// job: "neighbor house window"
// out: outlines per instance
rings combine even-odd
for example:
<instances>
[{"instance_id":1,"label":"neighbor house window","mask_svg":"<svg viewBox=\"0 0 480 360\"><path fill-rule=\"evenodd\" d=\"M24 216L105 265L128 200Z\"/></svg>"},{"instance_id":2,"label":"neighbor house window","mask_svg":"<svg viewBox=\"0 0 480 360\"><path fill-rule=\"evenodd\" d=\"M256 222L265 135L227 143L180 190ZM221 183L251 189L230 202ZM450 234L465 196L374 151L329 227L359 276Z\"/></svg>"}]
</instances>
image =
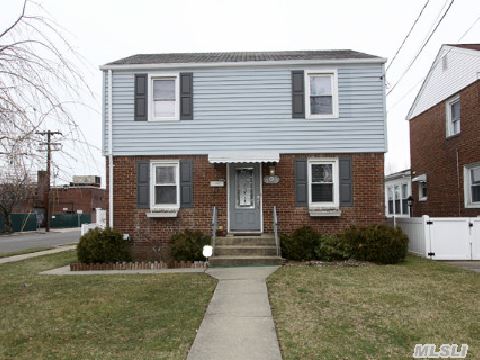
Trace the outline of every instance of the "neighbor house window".
<instances>
[{"instance_id":1,"label":"neighbor house window","mask_svg":"<svg viewBox=\"0 0 480 360\"><path fill-rule=\"evenodd\" d=\"M446 122L447 136L452 136L460 133L460 99L458 95L446 102Z\"/></svg>"},{"instance_id":2,"label":"neighbor house window","mask_svg":"<svg viewBox=\"0 0 480 360\"><path fill-rule=\"evenodd\" d=\"M179 161L155 161L151 163L151 177L150 181L151 185L151 209L174 208L179 208L180 193L179 192Z\"/></svg>"},{"instance_id":3,"label":"neighbor house window","mask_svg":"<svg viewBox=\"0 0 480 360\"><path fill-rule=\"evenodd\" d=\"M337 74L335 71L331 71L319 72L314 71L310 72L306 72L306 112L307 118L325 118L338 117Z\"/></svg>"},{"instance_id":4,"label":"neighbor house window","mask_svg":"<svg viewBox=\"0 0 480 360\"><path fill-rule=\"evenodd\" d=\"M409 214L408 198L409 196L408 185L409 184L405 183L403 184L402 185L402 214L407 215Z\"/></svg>"},{"instance_id":5,"label":"neighbor house window","mask_svg":"<svg viewBox=\"0 0 480 360\"><path fill-rule=\"evenodd\" d=\"M394 213L394 202L393 197L394 199L393 189L390 187L389 186L387 190L388 206L388 213L389 215L393 215Z\"/></svg>"},{"instance_id":6,"label":"neighbor house window","mask_svg":"<svg viewBox=\"0 0 480 360\"><path fill-rule=\"evenodd\" d=\"M398 185L394 187L395 203L395 213L396 215L400 215L401 213L401 208L400 203L401 205L400 185L399 187Z\"/></svg>"},{"instance_id":7,"label":"neighbor house window","mask_svg":"<svg viewBox=\"0 0 480 360\"><path fill-rule=\"evenodd\" d=\"M427 182L425 181L420 181L418 182L419 190L419 200L423 201L427 200Z\"/></svg>"},{"instance_id":8,"label":"neighbor house window","mask_svg":"<svg viewBox=\"0 0 480 360\"><path fill-rule=\"evenodd\" d=\"M150 101L149 111L151 120L174 120L178 119L178 76L174 75L170 76L166 75L150 75L149 97Z\"/></svg>"},{"instance_id":9,"label":"neighbor house window","mask_svg":"<svg viewBox=\"0 0 480 360\"><path fill-rule=\"evenodd\" d=\"M338 166L338 159L315 159L309 160L308 165L309 193L309 203L310 207L338 208L339 204L339 189Z\"/></svg>"},{"instance_id":10,"label":"neighbor house window","mask_svg":"<svg viewBox=\"0 0 480 360\"><path fill-rule=\"evenodd\" d=\"M465 167L464 175L465 197L465 207L480 207L480 164L476 164L474 165L469 165Z\"/></svg>"}]
</instances>

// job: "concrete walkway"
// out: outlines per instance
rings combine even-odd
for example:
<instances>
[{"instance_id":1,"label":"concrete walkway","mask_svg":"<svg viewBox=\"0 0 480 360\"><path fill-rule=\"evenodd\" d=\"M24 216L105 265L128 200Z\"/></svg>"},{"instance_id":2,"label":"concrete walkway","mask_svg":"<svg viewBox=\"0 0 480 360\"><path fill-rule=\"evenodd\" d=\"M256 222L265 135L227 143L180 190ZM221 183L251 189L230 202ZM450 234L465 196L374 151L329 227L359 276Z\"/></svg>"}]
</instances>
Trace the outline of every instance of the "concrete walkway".
<instances>
[{"instance_id":1,"label":"concrete walkway","mask_svg":"<svg viewBox=\"0 0 480 360\"><path fill-rule=\"evenodd\" d=\"M29 253L10 256L4 258L0 258L0 264L15 262L24 260L44 255L54 254L56 253L68 251L76 249L76 245L63 245L65 246L60 246L54 249Z\"/></svg>"},{"instance_id":2,"label":"concrete walkway","mask_svg":"<svg viewBox=\"0 0 480 360\"><path fill-rule=\"evenodd\" d=\"M480 273L480 261L472 260L474 261L469 260L471 261L446 261L446 263L459 267L463 269L472 271Z\"/></svg>"},{"instance_id":3,"label":"concrete walkway","mask_svg":"<svg viewBox=\"0 0 480 360\"><path fill-rule=\"evenodd\" d=\"M219 281L202 323L199 329L193 345L186 360L280 360L281 356L277 339L274 322L271 313L265 279L279 267L268 267L246 268L222 268L206 270L210 275Z\"/></svg>"}]
</instances>

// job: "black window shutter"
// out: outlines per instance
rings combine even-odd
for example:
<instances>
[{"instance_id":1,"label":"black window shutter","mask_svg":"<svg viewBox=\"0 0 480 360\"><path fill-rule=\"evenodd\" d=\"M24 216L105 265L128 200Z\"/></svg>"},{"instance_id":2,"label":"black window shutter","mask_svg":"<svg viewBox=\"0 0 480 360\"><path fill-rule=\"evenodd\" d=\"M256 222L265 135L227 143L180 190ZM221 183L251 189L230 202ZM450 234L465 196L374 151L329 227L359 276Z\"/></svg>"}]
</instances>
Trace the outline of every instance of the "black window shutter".
<instances>
[{"instance_id":1,"label":"black window shutter","mask_svg":"<svg viewBox=\"0 0 480 360\"><path fill-rule=\"evenodd\" d=\"M303 159L301 160L295 160L295 191L296 207L307 207L307 195L308 191L307 187L308 183L307 178L307 161Z\"/></svg>"},{"instance_id":2,"label":"black window shutter","mask_svg":"<svg viewBox=\"0 0 480 360\"><path fill-rule=\"evenodd\" d=\"M150 165L149 161L137 161L136 177L137 191L137 208L150 208Z\"/></svg>"},{"instance_id":3,"label":"black window shutter","mask_svg":"<svg viewBox=\"0 0 480 360\"><path fill-rule=\"evenodd\" d=\"M180 207L193 207L193 160L181 160L180 163Z\"/></svg>"},{"instance_id":4,"label":"black window shutter","mask_svg":"<svg viewBox=\"0 0 480 360\"><path fill-rule=\"evenodd\" d=\"M344 207L353 206L352 183L352 162L351 157L341 157L339 160L339 167L340 189L340 206Z\"/></svg>"},{"instance_id":5,"label":"black window shutter","mask_svg":"<svg viewBox=\"0 0 480 360\"><path fill-rule=\"evenodd\" d=\"M180 73L180 120L193 120L193 73Z\"/></svg>"},{"instance_id":6,"label":"black window shutter","mask_svg":"<svg viewBox=\"0 0 480 360\"><path fill-rule=\"evenodd\" d=\"M304 83L304 71L292 71L292 118L305 118L305 106Z\"/></svg>"},{"instance_id":7,"label":"black window shutter","mask_svg":"<svg viewBox=\"0 0 480 360\"><path fill-rule=\"evenodd\" d=\"M148 74L135 74L134 97L134 120L139 121L144 121L148 120Z\"/></svg>"}]
</instances>

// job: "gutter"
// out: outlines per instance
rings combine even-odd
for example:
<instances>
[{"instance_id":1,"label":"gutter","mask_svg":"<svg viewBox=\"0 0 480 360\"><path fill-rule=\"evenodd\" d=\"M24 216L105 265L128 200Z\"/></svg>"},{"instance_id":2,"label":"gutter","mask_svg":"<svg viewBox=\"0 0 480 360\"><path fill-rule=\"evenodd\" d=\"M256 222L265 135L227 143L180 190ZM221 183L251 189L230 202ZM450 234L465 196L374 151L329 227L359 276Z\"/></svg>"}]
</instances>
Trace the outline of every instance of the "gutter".
<instances>
[{"instance_id":1,"label":"gutter","mask_svg":"<svg viewBox=\"0 0 480 360\"><path fill-rule=\"evenodd\" d=\"M263 66L286 65L320 65L343 64L385 64L388 59L379 57L374 58L359 58L323 60L308 60L286 61L260 61L238 62L219 62L197 63L163 63L141 64L107 64L99 66L99 70L135 70L156 69L160 69L192 67L220 67Z\"/></svg>"}]
</instances>

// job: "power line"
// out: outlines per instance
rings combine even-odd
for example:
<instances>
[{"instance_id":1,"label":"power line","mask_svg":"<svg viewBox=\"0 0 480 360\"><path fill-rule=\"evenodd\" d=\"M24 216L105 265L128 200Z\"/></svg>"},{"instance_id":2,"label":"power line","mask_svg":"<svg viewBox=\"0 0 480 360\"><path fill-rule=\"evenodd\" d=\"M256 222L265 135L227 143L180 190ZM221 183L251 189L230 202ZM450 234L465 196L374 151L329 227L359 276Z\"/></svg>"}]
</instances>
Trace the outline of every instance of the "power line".
<instances>
[{"instance_id":1,"label":"power line","mask_svg":"<svg viewBox=\"0 0 480 360\"><path fill-rule=\"evenodd\" d=\"M401 44L397 50L389 64L386 69L387 72L389 69L392 65L395 60L405 44L407 40L410 36L412 32L419 20L428 4L429 4L430 0L427 0L423 6L419 14L415 20L414 21L409 31L405 37L404 38Z\"/></svg>"},{"instance_id":2,"label":"power line","mask_svg":"<svg viewBox=\"0 0 480 360\"><path fill-rule=\"evenodd\" d=\"M423 51L426 46L429 42L448 13L455 0L450 0L450 2L445 12L438 21L436 25L431 32L428 37L410 63L406 69L402 74L399 79L395 82L391 89L387 92L387 96L391 93L402 80L406 74L410 71L411 68Z\"/></svg>"},{"instance_id":3,"label":"power line","mask_svg":"<svg viewBox=\"0 0 480 360\"><path fill-rule=\"evenodd\" d=\"M408 96L419 84L425 82L426 78L428 74L426 76L419 81L400 97L400 99L391 106L387 111L387 113L391 111ZM480 16L478 16L462 35L458 38L456 42L459 43L470 32L480 20ZM448 50L448 52L444 55L448 55L453 48L453 47Z\"/></svg>"}]
</instances>

